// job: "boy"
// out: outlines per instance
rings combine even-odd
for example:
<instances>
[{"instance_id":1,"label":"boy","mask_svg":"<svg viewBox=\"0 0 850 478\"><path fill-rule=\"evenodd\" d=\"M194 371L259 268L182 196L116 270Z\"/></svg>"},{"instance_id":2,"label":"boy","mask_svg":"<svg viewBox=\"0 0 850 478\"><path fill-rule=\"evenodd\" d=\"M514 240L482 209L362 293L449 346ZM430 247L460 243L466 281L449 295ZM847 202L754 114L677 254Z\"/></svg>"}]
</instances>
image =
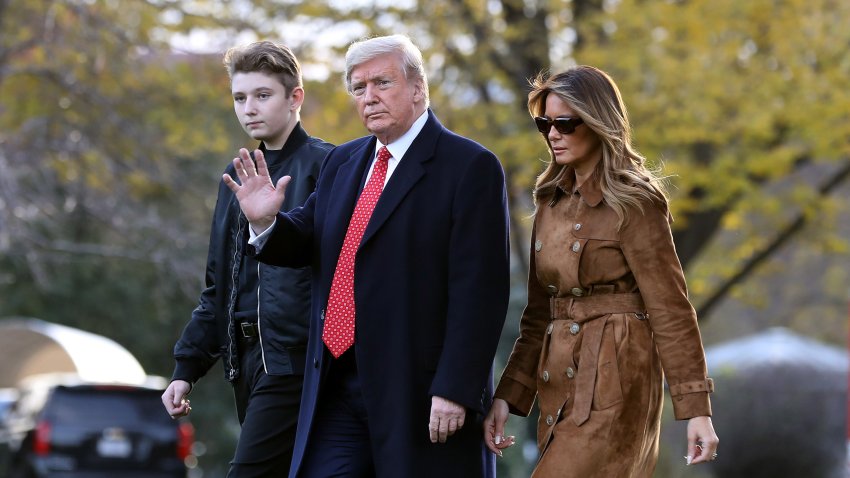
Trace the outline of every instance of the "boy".
<instances>
[{"instance_id":1,"label":"boy","mask_svg":"<svg viewBox=\"0 0 850 478\"><path fill-rule=\"evenodd\" d=\"M233 193L221 183L212 223L205 283L198 304L174 349L176 365L171 383L162 396L164 406L172 417L188 415L191 409L186 398L194 383L221 357L226 377L233 385L238 417L242 428L228 477L256 477L285 476L289 469L301 396L310 309L311 268L282 268L261 264L245 253L248 234L247 222ZM302 204L315 188L321 163L332 145L317 138L310 137L301 126L299 112L305 98L299 62L287 47L270 41L262 41L228 50L223 59L230 79L235 113L246 133L258 141L269 165L269 172L275 180L285 175L293 177L281 210L289 210ZM225 171L234 175L232 163Z\"/></svg>"}]
</instances>

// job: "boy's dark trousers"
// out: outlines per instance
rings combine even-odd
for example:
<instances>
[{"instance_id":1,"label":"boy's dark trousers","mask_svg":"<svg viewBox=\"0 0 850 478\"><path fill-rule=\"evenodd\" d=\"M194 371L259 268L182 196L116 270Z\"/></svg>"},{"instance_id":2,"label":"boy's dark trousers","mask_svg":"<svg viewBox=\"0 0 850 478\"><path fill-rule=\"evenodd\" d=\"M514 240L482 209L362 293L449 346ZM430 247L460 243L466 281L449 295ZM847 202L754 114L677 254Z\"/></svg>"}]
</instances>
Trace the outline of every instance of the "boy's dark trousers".
<instances>
[{"instance_id":1,"label":"boy's dark trousers","mask_svg":"<svg viewBox=\"0 0 850 478\"><path fill-rule=\"evenodd\" d=\"M262 360L262 351L257 337L244 338L239 334L240 377L233 384L237 412L241 427L241 431L234 456L227 474L227 478L264 478L287 477L292 456L298 415L300 406L303 375L272 376L265 373Z\"/></svg>"}]
</instances>

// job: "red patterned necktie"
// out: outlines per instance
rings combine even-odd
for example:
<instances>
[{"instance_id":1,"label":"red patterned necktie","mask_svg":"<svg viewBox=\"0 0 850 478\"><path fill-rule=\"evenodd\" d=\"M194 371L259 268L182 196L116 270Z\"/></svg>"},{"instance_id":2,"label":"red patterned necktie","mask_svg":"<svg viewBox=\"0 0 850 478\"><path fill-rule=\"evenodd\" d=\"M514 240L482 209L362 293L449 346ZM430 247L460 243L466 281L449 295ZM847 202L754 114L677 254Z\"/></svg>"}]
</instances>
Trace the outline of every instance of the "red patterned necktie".
<instances>
[{"instance_id":1,"label":"red patterned necktie","mask_svg":"<svg viewBox=\"0 0 850 478\"><path fill-rule=\"evenodd\" d=\"M322 338L333 356L337 358L354 344L355 316L354 285L354 274L355 256L367 225L384 186L390 154L385 146L379 150L372 173L357 201L345 236L332 281L326 312Z\"/></svg>"}]
</instances>

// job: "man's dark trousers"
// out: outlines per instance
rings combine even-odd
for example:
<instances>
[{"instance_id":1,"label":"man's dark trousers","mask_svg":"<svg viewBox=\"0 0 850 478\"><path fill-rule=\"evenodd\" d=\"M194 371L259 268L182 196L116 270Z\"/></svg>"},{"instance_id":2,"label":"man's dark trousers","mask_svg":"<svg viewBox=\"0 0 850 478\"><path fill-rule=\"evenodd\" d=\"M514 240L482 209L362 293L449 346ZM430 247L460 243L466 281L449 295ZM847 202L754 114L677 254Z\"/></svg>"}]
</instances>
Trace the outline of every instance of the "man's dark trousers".
<instances>
[{"instance_id":1,"label":"man's dark trousers","mask_svg":"<svg viewBox=\"0 0 850 478\"><path fill-rule=\"evenodd\" d=\"M368 426L368 419L354 357L353 347L332 362L322 395L311 435L311 444L298 475L299 477L324 478L375 478L375 472Z\"/></svg>"}]
</instances>

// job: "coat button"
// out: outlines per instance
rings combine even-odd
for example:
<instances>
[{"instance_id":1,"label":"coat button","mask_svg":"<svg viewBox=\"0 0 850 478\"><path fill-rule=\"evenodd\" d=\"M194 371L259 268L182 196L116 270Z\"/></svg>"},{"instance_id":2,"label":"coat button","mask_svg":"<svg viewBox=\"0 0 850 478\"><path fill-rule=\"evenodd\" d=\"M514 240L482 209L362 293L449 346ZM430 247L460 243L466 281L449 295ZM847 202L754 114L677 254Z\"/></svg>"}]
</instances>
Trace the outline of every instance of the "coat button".
<instances>
[{"instance_id":1,"label":"coat button","mask_svg":"<svg viewBox=\"0 0 850 478\"><path fill-rule=\"evenodd\" d=\"M551 426L552 425L554 424L554 419L552 415L547 415L546 420L547 425Z\"/></svg>"},{"instance_id":2,"label":"coat button","mask_svg":"<svg viewBox=\"0 0 850 478\"><path fill-rule=\"evenodd\" d=\"M578 231L582 228L582 224L580 223L576 223L574 226L574 230L577 231Z\"/></svg>"},{"instance_id":3,"label":"coat button","mask_svg":"<svg viewBox=\"0 0 850 478\"><path fill-rule=\"evenodd\" d=\"M579 333L581 328L579 324L574 322L570 325L570 333L573 335L575 335Z\"/></svg>"},{"instance_id":4,"label":"coat button","mask_svg":"<svg viewBox=\"0 0 850 478\"><path fill-rule=\"evenodd\" d=\"M575 375L575 371L572 367L568 367L566 370L566 374L568 378L572 379Z\"/></svg>"},{"instance_id":5,"label":"coat button","mask_svg":"<svg viewBox=\"0 0 850 478\"><path fill-rule=\"evenodd\" d=\"M546 333L547 335L551 335L551 332L552 334L554 324L550 322L548 326L547 325Z\"/></svg>"},{"instance_id":6,"label":"coat button","mask_svg":"<svg viewBox=\"0 0 850 478\"><path fill-rule=\"evenodd\" d=\"M547 371L543 371L542 376L544 382L548 382L549 380L549 372Z\"/></svg>"},{"instance_id":7,"label":"coat button","mask_svg":"<svg viewBox=\"0 0 850 478\"><path fill-rule=\"evenodd\" d=\"M547 290L551 296L556 296L558 292L558 288L554 285L548 285L547 288Z\"/></svg>"},{"instance_id":8,"label":"coat button","mask_svg":"<svg viewBox=\"0 0 850 478\"><path fill-rule=\"evenodd\" d=\"M319 360L314 358L313 363L314 368L318 368L319 364Z\"/></svg>"},{"instance_id":9,"label":"coat button","mask_svg":"<svg viewBox=\"0 0 850 478\"><path fill-rule=\"evenodd\" d=\"M574 296L579 297L583 296L585 292L583 288L577 287L575 287L571 289L571 294Z\"/></svg>"},{"instance_id":10,"label":"coat button","mask_svg":"<svg viewBox=\"0 0 850 478\"><path fill-rule=\"evenodd\" d=\"M571 250L576 253L579 252L581 246L579 241L575 241L572 245Z\"/></svg>"},{"instance_id":11,"label":"coat button","mask_svg":"<svg viewBox=\"0 0 850 478\"><path fill-rule=\"evenodd\" d=\"M535 251L539 252L540 251L541 251L543 245L541 241L540 240L536 240L535 243Z\"/></svg>"}]
</instances>

